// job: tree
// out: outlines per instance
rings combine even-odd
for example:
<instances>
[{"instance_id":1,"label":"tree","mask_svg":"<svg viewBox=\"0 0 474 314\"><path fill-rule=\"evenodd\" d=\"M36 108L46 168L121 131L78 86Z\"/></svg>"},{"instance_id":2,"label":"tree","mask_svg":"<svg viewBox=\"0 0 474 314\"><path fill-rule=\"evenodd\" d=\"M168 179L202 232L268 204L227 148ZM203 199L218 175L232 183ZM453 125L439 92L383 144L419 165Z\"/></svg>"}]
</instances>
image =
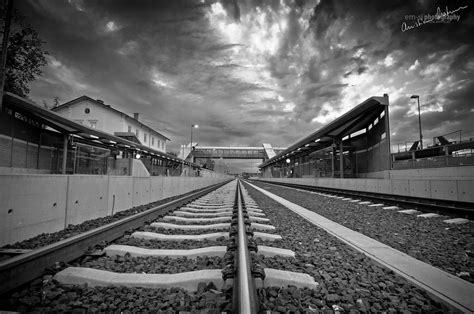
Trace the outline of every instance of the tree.
<instances>
[{"instance_id":1,"label":"tree","mask_svg":"<svg viewBox=\"0 0 474 314\"><path fill-rule=\"evenodd\" d=\"M60 104L60 98L57 96L54 98L53 105L54 108L59 106Z\"/></svg>"},{"instance_id":2,"label":"tree","mask_svg":"<svg viewBox=\"0 0 474 314\"><path fill-rule=\"evenodd\" d=\"M41 67L47 64L46 56L49 52L43 51L41 47L45 42L40 39L37 32L31 27L17 11L14 11L8 44L7 53L5 79L5 91L14 93L20 96L24 97L30 92L28 84L38 76L42 75ZM2 20L5 21L5 15L2 13Z\"/></svg>"},{"instance_id":3,"label":"tree","mask_svg":"<svg viewBox=\"0 0 474 314\"><path fill-rule=\"evenodd\" d=\"M57 96L56 96L53 101L51 105L50 105L46 102L47 101L43 99L42 101L43 105L44 108L49 109L57 107L60 105L60 98Z\"/></svg>"}]
</instances>

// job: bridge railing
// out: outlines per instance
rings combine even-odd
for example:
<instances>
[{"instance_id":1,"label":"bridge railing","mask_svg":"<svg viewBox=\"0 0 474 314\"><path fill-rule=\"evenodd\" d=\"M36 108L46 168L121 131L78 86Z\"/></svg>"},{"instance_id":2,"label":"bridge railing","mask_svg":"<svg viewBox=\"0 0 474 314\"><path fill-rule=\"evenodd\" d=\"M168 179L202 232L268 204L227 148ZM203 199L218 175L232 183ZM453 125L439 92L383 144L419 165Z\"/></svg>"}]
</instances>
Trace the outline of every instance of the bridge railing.
<instances>
[{"instance_id":1,"label":"bridge railing","mask_svg":"<svg viewBox=\"0 0 474 314\"><path fill-rule=\"evenodd\" d=\"M396 170L405 169L428 168L433 168L451 166L474 166L474 153L467 153L462 155L452 155L438 156L425 158L413 159L401 160L397 160L393 161L392 165L392 169Z\"/></svg>"}]
</instances>

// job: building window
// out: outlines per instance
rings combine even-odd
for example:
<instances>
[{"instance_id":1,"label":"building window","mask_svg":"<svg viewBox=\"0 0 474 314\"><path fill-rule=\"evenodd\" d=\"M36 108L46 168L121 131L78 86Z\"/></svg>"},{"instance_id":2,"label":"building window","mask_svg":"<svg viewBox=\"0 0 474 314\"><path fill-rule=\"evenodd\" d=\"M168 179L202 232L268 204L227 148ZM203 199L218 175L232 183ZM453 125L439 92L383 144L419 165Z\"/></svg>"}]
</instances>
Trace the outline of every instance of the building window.
<instances>
[{"instance_id":1,"label":"building window","mask_svg":"<svg viewBox=\"0 0 474 314\"><path fill-rule=\"evenodd\" d=\"M144 138L143 136L144 139L145 144L147 140L147 135L148 134L144 133Z\"/></svg>"},{"instance_id":2,"label":"building window","mask_svg":"<svg viewBox=\"0 0 474 314\"><path fill-rule=\"evenodd\" d=\"M161 144L161 142L158 138L157 143L158 148L160 148Z\"/></svg>"},{"instance_id":3,"label":"building window","mask_svg":"<svg viewBox=\"0 0 474 314\"><path fill-rule=\"evenodd\" d=\"M162 143L162 149L165 149L165 141L162 141L161 145Z\"/></svg>"},{"instance_id":4,"label":"building window","mask_svg":"<svg viewBox=\"0 0 474 314\"><path fill-rule=\"evenodd\" d=\"M154 145L154 138L152 135L151 140L151 145Z\"/></svg>"},{"instance_id":5,"label":"building window","mask_svg":"<svg viewBox=\"0 0 474 314\"><path fill-rule=\"evenodd\" d=\"M132 132L132 128L129 124L128 126L128 132L131 133Z\"/></svg>"},{"instance_id":6,"label":"building window","mask_svg":"<svg viewBox=\"0 0 474 314\"><path fill-rule=\"evenodd\" d=\"M90 113L90 109L89 108L85 108L84 112L86 113L84 114L89 114Z\"/></svg>"},{"instance_id":7,"label":"building window","mask_svg":"<svg viewBox=\"0 0 474 314\"><path fill-rule=\"evenodd\" d=\"M135 131L136 135L137 139L139 136L139 129L136 129L136 133Z\"/></svg>"}]
</instances>

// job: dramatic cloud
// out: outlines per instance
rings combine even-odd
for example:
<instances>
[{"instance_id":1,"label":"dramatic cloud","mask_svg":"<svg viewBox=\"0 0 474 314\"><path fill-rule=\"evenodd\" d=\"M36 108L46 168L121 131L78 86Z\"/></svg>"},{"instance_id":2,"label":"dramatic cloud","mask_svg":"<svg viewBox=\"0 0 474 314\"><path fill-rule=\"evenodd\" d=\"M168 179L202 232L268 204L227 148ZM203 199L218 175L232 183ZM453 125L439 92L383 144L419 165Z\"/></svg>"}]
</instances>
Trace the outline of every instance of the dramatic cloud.
<instances>
[{"instance_id":1,"label":"dramatic cloud","mask_svg":"<svg viewBox=\"0 0 474 314\"><path fill-rule=\"evenodd\" d=\"M135 1L113 0L105 1L71 0L67 1L25 0L14 3L46 42L50 55L44 75L32 84L30 97L37 102L50 101L57 96L64 102L85 94L100 99L126 113L141 112L146 123L160 130L172 139L169 148L177 152L180 144L188 143L191 123L200 124L194 138L203 146L260 146L264 141L276 146L286 146L314 131L371 96L380 96L386 93L390 96L392 143L416 140L418 127L417 104L408 97L413 94L420 95L422 106L422 124L425 139L462 129L465 137L474 137L473 121L474 51L471 37L474 30L474 17L470 2L398 1L311 1L307 0L213 1ZM449 10L454 19L415 25L420 15L434 15Z\"/></svg>"}]
</instances>

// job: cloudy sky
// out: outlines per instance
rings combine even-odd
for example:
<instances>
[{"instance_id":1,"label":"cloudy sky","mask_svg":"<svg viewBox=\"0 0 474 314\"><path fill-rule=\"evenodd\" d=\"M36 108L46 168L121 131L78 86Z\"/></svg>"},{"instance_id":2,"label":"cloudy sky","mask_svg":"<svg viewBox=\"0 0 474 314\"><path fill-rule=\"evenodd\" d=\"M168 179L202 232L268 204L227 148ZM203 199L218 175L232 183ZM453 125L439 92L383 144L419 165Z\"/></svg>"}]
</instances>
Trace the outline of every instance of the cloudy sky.
<instances>
[{"instance_id":1,"label":"cloudy sky","mask_svg":"<svg viewBox=\"0 0 474 314\"><path fill-rule=\"evenodd\" d=\"M259 146L263 143L270 143L274 146L287 146L321 127L371 96L389 94L392 144L417 139L418 123L416 101L408 99L411 94L418 94L423 105L421 118L424 138L431 142L431 137L462 129L462 137L474 137L474 75L474 54L472 35L474 31L474 15L470 1L398 1L235 0L223 1L205 0L135 1L113 0L16 0L15 5L40 35L49 54L43 76L31 84L30 98L39 103L44 100L51 103L56 96L63 102L85 95L100 99L126 113L140 112L143 121L161 131L171 139L169 150L178 152L180 144L189 143L190 124L199 124L200 128L194 132L196 141L205 146ZM451 20L416 23L412 16L442 13L448 11Z\"/></svg>"}]
</instances>

